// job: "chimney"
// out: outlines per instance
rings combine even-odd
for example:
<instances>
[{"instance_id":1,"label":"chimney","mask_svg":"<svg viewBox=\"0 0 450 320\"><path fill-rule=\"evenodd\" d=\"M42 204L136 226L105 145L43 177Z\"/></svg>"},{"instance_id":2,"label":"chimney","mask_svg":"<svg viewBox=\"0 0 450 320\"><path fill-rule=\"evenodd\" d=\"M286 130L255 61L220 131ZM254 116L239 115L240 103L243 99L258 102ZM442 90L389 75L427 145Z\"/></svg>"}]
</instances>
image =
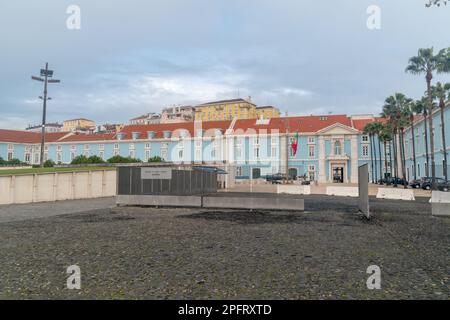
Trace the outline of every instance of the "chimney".
<instances>
[{"instance_id":1,"label":"chimney","mask_svg":"<svg viewBox=\"0 0 450 320\"><path fill-rule=\"evenodd\" d=\"M248 96L247 100L248 102L252 102L252 97L250 96Z\"/></svg>"}]
</instances>

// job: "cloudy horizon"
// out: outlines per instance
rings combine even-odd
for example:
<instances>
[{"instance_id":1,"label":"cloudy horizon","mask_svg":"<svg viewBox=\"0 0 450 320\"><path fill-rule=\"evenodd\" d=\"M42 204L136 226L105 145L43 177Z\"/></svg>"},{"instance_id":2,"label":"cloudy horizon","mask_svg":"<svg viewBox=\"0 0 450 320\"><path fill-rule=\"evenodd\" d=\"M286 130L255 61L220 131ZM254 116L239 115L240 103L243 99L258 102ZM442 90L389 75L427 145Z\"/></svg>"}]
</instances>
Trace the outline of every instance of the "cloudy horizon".
<instances>
[{"instance_id":1,"label":"cloudy horizon","mask_svg":"<svg viewBox=\"0 0 450 320\"><path fill-rule=\"evenodd\" d=\"M450 29L450 6L425 8L426 1L348 0L335 1L333 5L311 0L293 1L246 0L212 1L202 0L130 1L82 0L67 1L45 0L34 3L23 0L0 3L0 29L2 70L0 104L1 111L0 128L23 129L29 124L37 124L41 121L42 103L37 97L42 94L42 84L31 80L47 62L62 82L49 87L48 123L78 117L89 118L99 123L122 123L147 112L158 112L166 106L195 104L211 101L250 96L257 105L273 105L289 115L328 114L379 114L385 98L398 91L417 99L425 92L424 77L404 73L407 62L422 47L433 47L437 50L450 46L444 32ZM81 8L81 30L69 30L66 26L66 8L73 3ZM381 7L381 30L369 30L366 25L368 15L366 11L371 4ZM450 75L436 75L434 81L450 81Z\"/></svg>"}]
</instances>

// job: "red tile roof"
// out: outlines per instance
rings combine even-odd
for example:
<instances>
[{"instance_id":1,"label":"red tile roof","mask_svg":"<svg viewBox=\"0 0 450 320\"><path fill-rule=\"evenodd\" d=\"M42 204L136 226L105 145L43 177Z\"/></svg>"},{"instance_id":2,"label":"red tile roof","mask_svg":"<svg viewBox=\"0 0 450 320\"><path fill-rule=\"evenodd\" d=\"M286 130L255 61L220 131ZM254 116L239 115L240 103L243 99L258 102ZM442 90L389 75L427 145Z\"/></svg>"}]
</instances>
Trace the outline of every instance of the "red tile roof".
<instances>
[{"instance_id":1,"label":"red tile roof","mask_svg":"<svg viewBox=\"0 0 450 320\"><path fill-rule=\"evenodd\" d=\"M155 131L155 138L163 138L163 132L166 131L174 132L176 130L187 130L191 136L195 136L194 129L194 125L196 129L200 129L195 122L185 122L181 123L169 123L159 124L137 125L129 125L124 127L120 132L125 134L124 139L132 139L132 132L140 132L140 139L147 139L147 131ZM232 121L209 121L205 122L201 122L201 129L206 130L215 129L219 129L223 131L224 134L229 127Z\"/></svg>"},{"instance_id":2,"label":"red tile roof","mask_svg":"<svg viewBox=\"0 0 450 320\"><path fill-rule=\"evenodd\" d=\"M233 129L236 134L254 131L267 130L267 133L276 132L284 133L289 125L289 132L308 133L314 133L337 123L362 131L365 125L375 119L375 121L385 122L387 120L382 118L352 119L345 115L327 115L323 116L303 116L275 118L265 121L254 119L248 119L236 120ZM172 132L183 129L188 131L190 136L196 136L194 129L202 129L206 131L213 129L220 129L224 134L233 121L207 121L202 123L196 122L170 123L161 124L133 125L126 126L119 132L124 134L123 140L128 140L132 139L132 133L137 132L141 133L139 139L147 139L147 131L155 131L155 138L163 138L163 132L168 131ZM58 133L46 133L46 142L80 142L117 140L117 134L112 133L104 134L78 134L63 132ZM0 129L0 141L5 142L28 143L40 143L40 133L24 131L10 130L4 130Z\"/></svg>"},{"instance_id":3,"label":"red tile roof","mask_svg":"<svg viewBox=\"0 0 450 320\"><path fill-rule=\"evenodd\" d=\"M113 133L109 133L107 134L72 134L60 140L60 142L82 142L87 141L85 142L94 141L101 141L114 140L115 138L115 134Z\"/></svg>"},{"instance_id":4,"label":"red tile roof","mask_svg":"<svg viewBox=\"0 0 450 320\"><path fill-rule=\"evenodd\" d=\"M21 143L39 143L41 140L41 133L27 131L11 130L0 129L0 141L6 142ZM55 133L45 133L45 142L55 142L69 134L66 132L59 132Z\"/></svg>"},{"instance_id":5,"label":"red tile roof","mask_svg":"<svg viewBox=\"0 0 450 320\"><path fill-rule=\"evenodd\" d=\"M326 116L305 116L291 117L273 118L266 124L257 124L257 119L238 120L234 126L234 130L247 131L247 129L262 130L267 130L268 132L277 130L280 132L285 132L288 127L289 132L294 132L305 133L316 132L332 125L338 123L351 127L351 123L350 118L345 115L328 115Z\"/></svg>"},{"instance_id":6,"label":"red tile roof","mask_svg":"<svg viewBox=\"0 0 450 320\"><path fill-rule=\"evenodd\" d=\"M387 119L379 117L376 117L372 119L354 119L352 120L354 128L362 132L367 124L375 121L376 122L386 123Z\"/></svg>"}]
</instances>

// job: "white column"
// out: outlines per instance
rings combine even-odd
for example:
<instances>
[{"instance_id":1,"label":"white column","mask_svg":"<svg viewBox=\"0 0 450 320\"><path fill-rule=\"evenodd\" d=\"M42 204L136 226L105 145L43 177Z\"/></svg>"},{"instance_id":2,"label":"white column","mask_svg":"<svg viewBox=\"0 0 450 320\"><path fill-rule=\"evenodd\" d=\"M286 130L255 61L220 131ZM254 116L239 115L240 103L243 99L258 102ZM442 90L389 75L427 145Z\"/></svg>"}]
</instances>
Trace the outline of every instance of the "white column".
<instances>
[{"instance_id":1,"label":"white column","mask_svg":"<svg viewBox=\"0 0 450 320\"><path fill-rule=\"evenodd\" d=\"M352 135L351 138L351 156L350 154L351 160L351 175L350 182L353 183L358 183L358 163L359 157L358 150L357 135Z\"/></svg>"},{"instance_id":2,"label":"white column","mask_svg":"<svg viewBox=\"0 0 450 320\"><path fill-rule=\"evenodd\" d=\"M319 169L319 176L318 180L321 184L326 182L326 178L325 159L326 155L325 154L325 141L323 136L319 136L318 145L318 149Z\"/></svg>"}]
</instances>

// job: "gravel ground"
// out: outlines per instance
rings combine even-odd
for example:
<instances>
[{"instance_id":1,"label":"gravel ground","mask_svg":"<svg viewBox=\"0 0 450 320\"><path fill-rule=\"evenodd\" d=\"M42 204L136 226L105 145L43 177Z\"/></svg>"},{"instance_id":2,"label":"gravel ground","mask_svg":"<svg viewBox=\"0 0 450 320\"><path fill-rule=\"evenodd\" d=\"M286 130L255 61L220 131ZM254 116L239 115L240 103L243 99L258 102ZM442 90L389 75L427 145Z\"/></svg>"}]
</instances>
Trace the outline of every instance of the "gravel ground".
<instances>
[{"instance_id":1,"label":"gravel ground","mask_svg":"<svg viewBox=\"0 0 450 320\"><path fill-rule=\"evenodd\" d=\"M305 198L306 212L227 211L194 209L108 208L41 218L0 223L0 298L125 299L245 299L449 299L450 249L450 219L432 217L430 205L425 197L414 202L390 201L371 199L374 218L368 222L356 213L356 199L312 195ZM74 263L81 268L81 290L67 290L66 285L66 268ZM374 264L381 268L381 290L368 290L366 268Z\"/></svg>"},{"instance_id":2,"label":"gravel ground","mask_svg":"<svg viewBox=\"0 0 450 320\"><path fill-rule=\"evenodd\" d=\"M115 197L110 197L108 198L101 198L85 200L72 200L52 202L33 203L14 205L0 205L0 223L14 221L18 221L39 218L47 217L65 214L81 212L107 208L111 208L115 206Z\"/></svg>"}]
</instances>

